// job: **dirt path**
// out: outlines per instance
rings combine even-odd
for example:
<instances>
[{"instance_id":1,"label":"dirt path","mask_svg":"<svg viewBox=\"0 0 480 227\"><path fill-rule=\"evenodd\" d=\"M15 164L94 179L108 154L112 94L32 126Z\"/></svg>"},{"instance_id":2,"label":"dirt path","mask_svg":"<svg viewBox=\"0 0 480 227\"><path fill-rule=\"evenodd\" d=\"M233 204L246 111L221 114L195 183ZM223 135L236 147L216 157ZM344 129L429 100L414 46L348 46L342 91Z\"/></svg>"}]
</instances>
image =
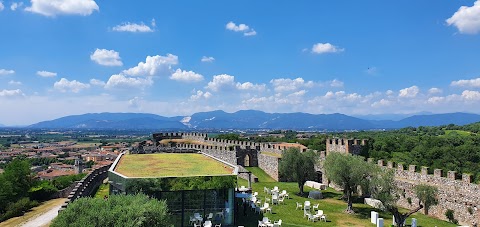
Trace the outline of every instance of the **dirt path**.
<instances>
[{"instance_id":1,"label":"dirt path","mask_svg":"<svg viewBox=\"0 0 480 227\"><path fill-rule=\"evenodd\" d=\"M12 218L0 223L0 227L7 226L18 226L31 227L48 226L51 221L56 217L61 206L66 199L56 199L45 202L39 206L32 209L32 211L25 213L25 215L18 217Z\"/></svg>"}]
</instances>

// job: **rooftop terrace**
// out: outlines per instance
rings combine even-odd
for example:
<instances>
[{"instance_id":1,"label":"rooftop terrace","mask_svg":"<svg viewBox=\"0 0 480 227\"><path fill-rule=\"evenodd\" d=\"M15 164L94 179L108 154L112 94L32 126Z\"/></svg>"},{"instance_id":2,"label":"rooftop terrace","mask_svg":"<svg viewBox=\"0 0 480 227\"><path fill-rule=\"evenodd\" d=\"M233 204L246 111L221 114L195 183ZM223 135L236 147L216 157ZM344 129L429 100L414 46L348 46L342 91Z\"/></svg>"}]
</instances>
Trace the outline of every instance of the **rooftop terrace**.
<instances>
[{"instance_id":1,"label":"rooftop terrace","mask_svg":"<svg viewBox=\"0 0 480 227\"><path fill-rule=\"evenodd\" d=\"M202 154L180 153L158 153L154 154L133 154L123 155L116 166L114 171L128 177L148 177L152 178L159 177L178 177L201 176L207 176L230 175L234 174L234 168L231 166Z\"/></svg>"}]
</instances>

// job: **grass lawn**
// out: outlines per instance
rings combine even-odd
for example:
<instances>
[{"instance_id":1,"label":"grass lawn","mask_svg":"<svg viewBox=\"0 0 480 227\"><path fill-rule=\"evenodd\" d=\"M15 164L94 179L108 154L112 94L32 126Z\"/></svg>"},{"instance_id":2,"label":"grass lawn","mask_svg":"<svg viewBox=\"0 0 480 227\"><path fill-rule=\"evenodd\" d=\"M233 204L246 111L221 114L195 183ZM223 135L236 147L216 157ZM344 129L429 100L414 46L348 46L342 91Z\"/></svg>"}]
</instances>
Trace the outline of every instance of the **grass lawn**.
<instances>
[{"instance_id":1,"label":"grass lawn","mask_svg":"<svg viewBox=\"0 0 480 227\"><path fill-rule=\"evenodd\" d=\"M461 136L470 136L471 132L460 130L445 130L445 135L447 135L447 136L453 133L455 133Z\"/></svg>"},{"instance_id":2,"label":"grass lawn","mask_svg":"<svg viewBox=\"0 0 480 227\"><path fill-rule=\"evenodd\" d=\"M233 168L213 159L201 154L167 153L159 153L155 154L129 154L122 156L115 170L115 171L128 177L157 177L180 176L211 176L232 174Z\"/></svg>"},{"instance_id":3,"label":"grass lawn","mask_svg":"<svg viewBox=\"0 0 480 227\"><path fill-rule=\"evenodd\" d=\"M55 199L46 201L44 202L40 205L31 209L31 211L27 212L22 216L12 218L0 223L0 227L15 226L19 226L23 223L27 222L27 221L36 217L43 214L52 209L56 206L58 206L64 203L65 199L63 198L58 198L60 199Z\"/></svg>"},{"instance_id":4,"label":"grass lawn","mask_svg":"<svg viewBox=\"0 0 480 227\"><path fill-rule=\"evenodd\" d=\"M97 190L94 196L94 198L99 198L103 199L105 197L103 196L108 196L109 194L109 184L107 183L102 183Z\"/></svg>"},{"instance_id":5,"label":"grass lawn","mask_svg":"<svg viewBox=\"0 0 480 227\"><path fill-rule=\"evenodd\" d=\"M259 182L277 182L272 178L265 172L260 168L258 167L245 167L247 170L251 172L258 178Z\"/></svg>"},{"instance_id":6,"label":"grass lawn","mask_svg":"<svg viewBox=\"0 0 480 227\"><path fill-rule=\"evenodd\" d=\"M291 199L286 199L284 204L276 205L272 205L272 214L269 213L265 214L269 219L276 220L282 219L282 226L363 226L374 226L370 221L370 212L375 209L363 203L354 203L355 216L343 213L346 207L346 203L340 199L342 194L330 188L326 190L322 191L324 199L318 200L313 200L295 195L299 190L296 182L260 182L252 184L253 190L260 193L258 198L264 201L267 195L263 191L263 187L272 188L277 185L280 190L287 190ZM304 203L307 200L311 201L312 205L319 203L319 209L323 210L327 217L328 222L318 222L312 223L303 217L303 210L295 210L296 202ZM419 213L416 213L407 220L407 224L411 224L411 218L417 218L417 223L421 226L425 227L430 226L456 226L456 225L429 217ZM248 208L247 216L243 216L243 208L239 204L237 219L237 225L252 226L257 226L262 216L256 215ZM392 223L392 215L388 213L379 211L381 217L385 219L385 226ZM246 186L248 184L246 180L239 179L237 184ZM305 187L305 191L308 195L309 187Z\"/></svg>"}]
</instances>

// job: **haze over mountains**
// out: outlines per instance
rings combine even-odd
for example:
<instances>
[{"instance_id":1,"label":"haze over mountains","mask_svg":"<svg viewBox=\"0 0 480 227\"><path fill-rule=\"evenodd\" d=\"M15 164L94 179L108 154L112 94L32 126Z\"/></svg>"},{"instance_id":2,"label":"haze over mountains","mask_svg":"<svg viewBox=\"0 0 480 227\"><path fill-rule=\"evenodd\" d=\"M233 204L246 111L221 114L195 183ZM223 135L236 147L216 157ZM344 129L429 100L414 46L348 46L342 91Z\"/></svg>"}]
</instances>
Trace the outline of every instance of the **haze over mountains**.
<instances>
[{"instance_id":1,"label":"haze over mountains","mask_svg":"<svg viewBox=\"0 0 480 227\"><path fill-rule=\"evenodd\" d=\"M219 110L216 111L196 113L190 116L166 117L153 114L139 113L93 113L78 115L72 115L48 121L41 122L28 126L28 128L43 129L143 129L161 130L165 129L188 130L225 129L285 129L308 130L327 130L331 131L342 130L394 129L411 126L415 127L422 126L435 126L451 124L462 125L480 121L480 115L476 114L462 113L435 114L423 115L416 115L404 118L400 120L372 120L373 116L369 116L368 120L337 113L333 114L284 113L266 113L261 111L251 110L245 110L229 113Z\"/></svg>"}]
</instances>

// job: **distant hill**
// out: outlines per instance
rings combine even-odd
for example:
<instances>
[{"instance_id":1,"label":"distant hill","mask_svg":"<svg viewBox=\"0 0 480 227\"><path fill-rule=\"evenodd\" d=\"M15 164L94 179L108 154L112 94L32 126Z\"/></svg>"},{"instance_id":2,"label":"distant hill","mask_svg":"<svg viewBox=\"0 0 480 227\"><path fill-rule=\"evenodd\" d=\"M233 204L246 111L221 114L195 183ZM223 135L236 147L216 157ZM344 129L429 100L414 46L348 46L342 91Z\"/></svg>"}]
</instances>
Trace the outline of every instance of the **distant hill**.
<instances>
[{"instance_id":1,"label":"distant hill","mask_svg":"<svg viewBox=\"0 0 480 227\"><path fill-rule=\"evenodd\" d=\"M347 130L390 129L409 127L446 125L450 124L463 125L480 121L480 115L475 114L461 113L418 115L407 117L398 121L390 120L367 120L338 113L332 114L285 113L266 113L261 111L251 110L243 110L232 113L228 113L221 110L196 113L190 116L166 117L153 114L139 113L94 113L68 116L49 121L44 121L28 126L30 128L58 129L65 128L102 129L169 129L180 130L233 129L279 129L340 131Z\"/></svg>"},{"instance_id":2,"label":"distant hill","mask_svg":"<svg viewBox=\"0 0 480 227\"><path fill-rule=\"evenodd\" d=\"M136 113L90 113L88 114L68 116L49 121L44 121L28 126L30 128L56 129L67 128L99 129L183 129L187 127L178 121L182 118L180 117L171 117L173 118L159 116L154 114Z\"/></svg>"}]
</instances>

